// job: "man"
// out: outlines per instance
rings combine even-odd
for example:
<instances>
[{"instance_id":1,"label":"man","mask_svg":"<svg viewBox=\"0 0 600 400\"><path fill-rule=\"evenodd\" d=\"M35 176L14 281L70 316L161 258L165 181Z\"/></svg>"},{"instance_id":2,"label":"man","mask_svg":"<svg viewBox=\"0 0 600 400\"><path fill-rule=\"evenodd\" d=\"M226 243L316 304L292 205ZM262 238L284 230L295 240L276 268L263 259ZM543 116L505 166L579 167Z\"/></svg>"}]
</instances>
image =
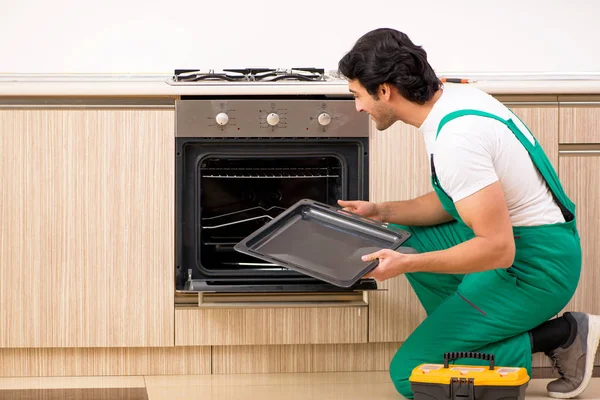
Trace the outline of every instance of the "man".
<instances>
[{"instance_id":1,"label":"man","mask_svg":"<svg viewBox=\"0 0 600 400\"><path fill-rule=\"evenodd\" d=\"M425 139L431 170L432 192L412 200L380 203L357 201L339 201L345 210L395 225L413 233L406 245L418 250L419 254L404 254L385 249L363 257L365 261L379 260L379 265L368 275L380 281L405 273L428 316L401 346L390 364L390 374L398 392L408 398L413 398L408 379L414 367L422 363L441 363L445 352L477 352L493 354L497 365L525 367L531 375L532 353L542 352L551 357L561 377L547 385L548 395L558 398L572 398L583 392L589 383L600 333L600 317L583 313L568 313L553 319L569 302L578 284L581 266L581 250L575 215L575 206L565 193L551 164L527 127L508 109L488 94L467 85L442 86L428 62L426 52L403 33L390 29L378 29L363 35L339 63L340 73L347 78L359 112L369 112L379 130L385 130L397 120L415 126ZM462 359L455 362L478 364L485 361Z\"/></svg>"}]
</instances>

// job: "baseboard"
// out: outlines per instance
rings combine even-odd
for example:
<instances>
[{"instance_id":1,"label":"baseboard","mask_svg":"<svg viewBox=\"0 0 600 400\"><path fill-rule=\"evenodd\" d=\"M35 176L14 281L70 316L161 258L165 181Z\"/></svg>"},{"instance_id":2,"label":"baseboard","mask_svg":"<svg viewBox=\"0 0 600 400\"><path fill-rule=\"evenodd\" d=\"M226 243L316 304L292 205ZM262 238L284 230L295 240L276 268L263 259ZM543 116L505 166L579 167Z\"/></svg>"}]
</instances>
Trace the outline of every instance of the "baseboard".
<instances>
[{"instance_id":1,"label":"baseboard","mask_svg":"<svg viewBox=\"0 0 600 400\"><path fill-rule=\"evenodd\" d=\"M0 349L0 377L45 377L68 376L114 376L211 374L211 347L196 347L136 348L49 348L27 349Z\"/></svg>"}]
</instances>

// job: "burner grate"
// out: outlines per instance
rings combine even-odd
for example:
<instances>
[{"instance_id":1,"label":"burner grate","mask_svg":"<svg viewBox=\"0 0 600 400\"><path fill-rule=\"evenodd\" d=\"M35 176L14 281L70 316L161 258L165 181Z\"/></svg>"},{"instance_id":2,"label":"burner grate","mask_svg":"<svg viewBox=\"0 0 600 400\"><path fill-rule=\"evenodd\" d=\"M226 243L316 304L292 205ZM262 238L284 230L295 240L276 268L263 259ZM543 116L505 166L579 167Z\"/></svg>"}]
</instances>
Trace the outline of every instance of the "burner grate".
<instances>
[{"instance_id":1,"label":"burner grate","mask_svg":"<svg viewBox=\"0 0 600 400\"><path fill-rule=\"evenodd\" d=\"M325 70L320 68L307 67L303 68L282 69L260 68L225 69L221 71L210 70L206 71L189 69L176 69L174 72L173 80L177 82L200 82L205 81L212 82L216 81L235 82L266 82L289 81L308 81L310 82L326 80Z\"/></svg>"}]
</instances>

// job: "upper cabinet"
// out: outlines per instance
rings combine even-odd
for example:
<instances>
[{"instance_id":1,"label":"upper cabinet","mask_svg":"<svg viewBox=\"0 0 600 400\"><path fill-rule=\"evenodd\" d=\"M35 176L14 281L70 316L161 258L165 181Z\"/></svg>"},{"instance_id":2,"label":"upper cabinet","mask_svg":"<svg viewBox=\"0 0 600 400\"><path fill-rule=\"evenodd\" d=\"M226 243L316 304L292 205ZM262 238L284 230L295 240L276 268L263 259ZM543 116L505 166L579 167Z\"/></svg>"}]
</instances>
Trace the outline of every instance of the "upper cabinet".
<instances>
[{"instance_id":1,"label":"upper cabinet","mask_svg":"<svg viewBox=\"0 0 600 400\"><path fill-rule=\"evenodd\" d=\"M65 347L166 346L174 344L174 268L173 264L174 176L174 107L170 103L122 105L117 99L115 103L103 101L92 104L58 104L50 102L37 107L0 102L0 294L0 347Z\"/></svg>"}]
</instances>

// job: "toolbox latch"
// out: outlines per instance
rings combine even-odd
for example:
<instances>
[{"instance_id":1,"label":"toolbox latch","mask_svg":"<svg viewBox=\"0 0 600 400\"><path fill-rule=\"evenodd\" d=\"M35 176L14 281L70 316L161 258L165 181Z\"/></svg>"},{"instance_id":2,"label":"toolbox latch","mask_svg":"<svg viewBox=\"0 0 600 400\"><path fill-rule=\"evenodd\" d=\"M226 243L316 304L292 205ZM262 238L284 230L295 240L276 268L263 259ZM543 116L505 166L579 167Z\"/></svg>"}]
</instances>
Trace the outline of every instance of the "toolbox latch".
<instances>
[{"instance_id":1,"label":"toolbox latch","mask_svg":"<svg viewBox=\"0 0 600 400\"><path fill-rule=\"evenodd\" d=\"M474 378L464 378L453 377L451 380L451 400L475 400L474 393Z\"/></svg>"}]
</instances>

